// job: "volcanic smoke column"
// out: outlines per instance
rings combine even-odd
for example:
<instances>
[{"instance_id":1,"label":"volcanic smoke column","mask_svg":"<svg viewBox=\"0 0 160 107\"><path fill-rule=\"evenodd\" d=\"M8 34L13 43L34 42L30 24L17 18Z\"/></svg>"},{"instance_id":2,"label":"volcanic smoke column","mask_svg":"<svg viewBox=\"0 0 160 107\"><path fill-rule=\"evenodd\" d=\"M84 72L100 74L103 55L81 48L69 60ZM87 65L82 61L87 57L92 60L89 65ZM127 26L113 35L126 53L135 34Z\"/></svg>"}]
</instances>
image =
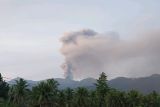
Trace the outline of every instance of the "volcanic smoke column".
<instances>
[{"instance_id":1,"label":"volcanic smoke column","mask_svg":"<svg viewBox=\"0 0 160 107\"><path fill-rule=\"evenodd\" d=\"M64 74L66 79L73 79L73 75L76 76L77 71L75 70L77 70L75 66L75 64L78 65L80 64L76 64L75 60L76 60L78 56L81 56L81 52L83 55L83 48L82 51L76 49L82 49L80 48L82 44L79 40L83 39L86 40L90 38L91 38L97 34L97 33L92 30L88 29L83 29L85 30L82 30L74 32L65 33L61 39L62 45L61 52L64 56L65 57L65 61L63 65L62 66L63 71L64 69ZM83 56L82 54L82 58L84 58Z\"/></svg>"},{"instance_id":2,"label":"volcanic smoke column","mask_svg":"<svg viewBox=\"0 0 160 107\"><path fill-rule=\"evenodd\" d=\"M73 80L72 68L72 64L68 62L67 62L62 65L62 69L65 71L64 75L66 79Z\"/></svg>"}]
</instances>

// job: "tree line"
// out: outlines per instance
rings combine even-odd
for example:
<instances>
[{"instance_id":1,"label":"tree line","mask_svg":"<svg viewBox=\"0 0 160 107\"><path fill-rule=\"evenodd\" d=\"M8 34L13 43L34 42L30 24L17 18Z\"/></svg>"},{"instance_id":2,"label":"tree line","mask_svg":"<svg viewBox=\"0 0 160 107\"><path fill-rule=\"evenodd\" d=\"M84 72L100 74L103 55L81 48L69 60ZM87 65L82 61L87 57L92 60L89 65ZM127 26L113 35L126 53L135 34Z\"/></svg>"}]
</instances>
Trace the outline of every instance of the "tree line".
<instances>
[{"instance_id":1,"label":"tree line","mask_svg":"<svg viewBox=\"0 0 160 107\"><path fill-rule=\"evenodd\" d=\"M30 89L28 87L29 84L23 79L21 77L18 81L17 79L15 84L11 86L5 82L0 73L0 107L160 107L160 96L157 92L153 91L152 93L145 95L135 90L132 90L128 92L125 92L114 89L108 86L107 81L107 77L105 73L101 73L99 78L97 80L96 84L96 89L92 90L88 90L88 89L83 87L79 87L75 89L67 88L63 90L59 90L58 87L59 83L53 79L49 79L44 81L42 81L35 86Z\"/></svg>"}]
</instances>

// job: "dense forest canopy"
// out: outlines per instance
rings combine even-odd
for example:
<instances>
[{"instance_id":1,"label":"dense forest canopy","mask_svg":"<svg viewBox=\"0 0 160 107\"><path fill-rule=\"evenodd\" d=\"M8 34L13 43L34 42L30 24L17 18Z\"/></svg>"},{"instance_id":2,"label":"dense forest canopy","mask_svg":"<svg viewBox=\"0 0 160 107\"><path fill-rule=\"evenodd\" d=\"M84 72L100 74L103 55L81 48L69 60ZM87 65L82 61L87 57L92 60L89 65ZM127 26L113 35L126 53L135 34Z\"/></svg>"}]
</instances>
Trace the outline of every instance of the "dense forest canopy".
<instances>
[{"instance_id":1,"label":"dense forest canopy","mask_svg":"<svg viewBox=\"0 0 160 107\"><path fill-rule=\"evenodd\" d=\"M59 83L53 79L48 79L44 81L42 81L37 85L30 89L27 88L29 84L23 79L21 78L18 80L16 80L16 84L9 86L3 79L2 75L0 73L0 107L160 107L160 94L154 91L151 93L146 95L142 94L135 90L132 90L128 92L124 92L120 91L108 86L107 81L107 77L105 73L101 73L99 78L97 79L97 83L95 84L96 88L95 90L90 90L86 88L82 87L79 87L75 89L67 88L63 90L58 89L58 87Z\"/></svg>"}]
</instances>

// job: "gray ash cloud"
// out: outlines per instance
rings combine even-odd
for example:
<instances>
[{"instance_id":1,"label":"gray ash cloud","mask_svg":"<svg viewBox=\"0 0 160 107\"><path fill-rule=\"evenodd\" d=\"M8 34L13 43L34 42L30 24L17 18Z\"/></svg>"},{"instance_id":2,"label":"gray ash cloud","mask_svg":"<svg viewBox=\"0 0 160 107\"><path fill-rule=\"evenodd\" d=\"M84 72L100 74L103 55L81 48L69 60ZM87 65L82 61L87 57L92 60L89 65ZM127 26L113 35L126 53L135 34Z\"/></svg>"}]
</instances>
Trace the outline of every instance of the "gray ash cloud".
<instances>
[{"instance_id":1,"label":"gray ash cloud","mask_svg":"<svg viewBox=\"0 0 160 107\"><path fill-rule=\"evenodd\" d=\"M65 75L72 74L75 78L79 78L79 79L87 77L98 77L101 72L106 72L110 79L119 76L126 76L133 77L144 76L160 72L160 32L148 32L141 34L143 35L136 36L136 38L128 40L121 40L118 34L114 32L105 33L105 34L98 33L95 31L87 29L88 30L82 30L73 32L65 33L63 37L61 39L62 44L61 53L64 55L65 59L65 63L67 66L71 65L71 69L67 71L65 70Z\"/></svg>"}]
</instances>

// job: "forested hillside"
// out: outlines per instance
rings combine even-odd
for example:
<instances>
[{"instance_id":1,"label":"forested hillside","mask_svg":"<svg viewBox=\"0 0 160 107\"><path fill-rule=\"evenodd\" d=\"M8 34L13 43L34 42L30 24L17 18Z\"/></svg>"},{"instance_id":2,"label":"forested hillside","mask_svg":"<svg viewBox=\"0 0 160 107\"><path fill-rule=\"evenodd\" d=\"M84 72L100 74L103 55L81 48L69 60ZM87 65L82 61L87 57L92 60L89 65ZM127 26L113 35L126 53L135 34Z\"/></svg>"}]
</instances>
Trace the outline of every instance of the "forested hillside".
<instances>
[{"instance_id":1,"label":"forested hillside","mask_svg":"<svg viewBox=\"0 0 160 107\"><path fill-rule=\"evenodd\" d=\"M52 79L50 79L43 81L39 82L38 84L34 86L30 89L28 87L29 84L24 79L20 78L16 80L14 85L9 86L3 79L1 75L0 76L0 107L160 107L160 94L155 91L152 92L148 94L143 94L135 90L131 90L127 92L121 91L109 86L108 84L107 77L105 73L102 73L98 79L97 79L95 84L95 89L88 89L84 87L78 87L74 89L69 88L61 89L61 90L58 88L59 84L56 80Z\"/></svg>"}]
</instances>

